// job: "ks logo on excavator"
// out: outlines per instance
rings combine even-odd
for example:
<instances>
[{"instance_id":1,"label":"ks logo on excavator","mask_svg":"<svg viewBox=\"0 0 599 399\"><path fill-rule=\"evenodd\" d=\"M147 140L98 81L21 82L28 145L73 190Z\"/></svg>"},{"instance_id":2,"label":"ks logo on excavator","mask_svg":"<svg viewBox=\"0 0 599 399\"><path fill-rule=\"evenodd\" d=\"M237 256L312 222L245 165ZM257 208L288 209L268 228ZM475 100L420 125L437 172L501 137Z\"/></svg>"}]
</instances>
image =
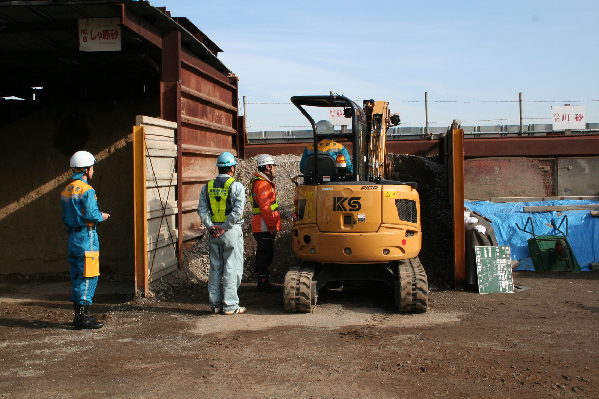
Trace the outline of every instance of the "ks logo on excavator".
<instances>
[{"instance_id":1,"label":"ks logo on excavator","mask_svg":"<svg viewBox=\"0 0 599 399\"><path fill-rule=\"evenodd\" d=\"M334 211L360 211L361 207L360 197L353 197L349 198L345 197L334 197Z\"/></svg>"}]
</instances>

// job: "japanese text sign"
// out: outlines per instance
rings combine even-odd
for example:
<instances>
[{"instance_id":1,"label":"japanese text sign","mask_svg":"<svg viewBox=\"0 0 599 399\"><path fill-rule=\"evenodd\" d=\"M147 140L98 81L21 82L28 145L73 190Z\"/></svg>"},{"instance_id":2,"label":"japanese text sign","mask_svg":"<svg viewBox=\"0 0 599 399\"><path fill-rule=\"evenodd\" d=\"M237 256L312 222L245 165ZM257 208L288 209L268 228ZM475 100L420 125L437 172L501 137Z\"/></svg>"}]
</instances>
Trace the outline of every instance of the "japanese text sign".
<instances>
[{"instance_id":1,"label":"japanese text sign","mask_svg":"<svg viewBox=\"0 0 599 399\"><path fill-rule=\"evenodd\" d=\"M340 126L341 125L351 126L351 118L346 118L344 115L344 108L342 107L330 107L329 110L329 121L334 125Z\"/></svg>"},{"instance_id":2,"label":"japanese text sign","mask_svg":"<svg viewBox=\"0 0 599 399\"><path fill-rule=\"evenodd\" d=\"M585 106L552 106L553 122L553 130L569 130L573 129L578 130L586 129Z\"/></svg>"},{"instance_id":3,"label":"japanese text sign","mask_svg":"<svg viewBox=\"0 0 599 399\"><path fill-rule=\"evenodd\" d=\"M78 19L79 33L79 50L88 52L103 51L121 51L121 27L117 24L120 23L120 18L91 18L89 19Z\"/></svg>"}]
</instances>

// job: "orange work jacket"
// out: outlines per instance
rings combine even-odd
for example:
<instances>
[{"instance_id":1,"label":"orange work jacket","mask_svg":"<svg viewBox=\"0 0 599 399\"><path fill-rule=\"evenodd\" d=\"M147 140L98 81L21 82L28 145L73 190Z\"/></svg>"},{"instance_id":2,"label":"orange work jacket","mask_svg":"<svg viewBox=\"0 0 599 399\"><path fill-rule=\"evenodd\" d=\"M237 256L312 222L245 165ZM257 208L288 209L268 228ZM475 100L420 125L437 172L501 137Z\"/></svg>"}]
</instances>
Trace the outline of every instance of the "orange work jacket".
<instances>
[{"instance_id":1,"label":"orange work jacket","mask_svg":"<svg viewBox=\"0 0 599 399\"><path fill-rule=\"evenodd\" d=\"M250 184L250 190L253 213L251 224L253 233L266 232L273 230L282 231L281 218L280 213L278 209L273 210L274 205L277 204L276 189L274 182L269 179L266 175L260 172L255 172L254 177Z\"/></svg>"}]
</instances>

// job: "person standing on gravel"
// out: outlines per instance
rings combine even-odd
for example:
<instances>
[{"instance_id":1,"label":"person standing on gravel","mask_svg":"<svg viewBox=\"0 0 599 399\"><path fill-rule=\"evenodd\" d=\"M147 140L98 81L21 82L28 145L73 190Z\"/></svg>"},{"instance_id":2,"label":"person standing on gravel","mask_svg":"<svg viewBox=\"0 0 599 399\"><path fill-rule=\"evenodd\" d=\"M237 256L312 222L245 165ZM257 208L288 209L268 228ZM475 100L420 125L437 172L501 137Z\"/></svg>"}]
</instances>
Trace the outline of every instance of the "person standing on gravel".
<instances>
[{"instance_id":1,"label":"person standing on gravel","mask_svg":"<svg viewBox=\"0 0 599 399\"><path fill-rule=\"evenodd\" d=\"M241 283L243 268L244 243L242 230L243 216L243 211L245 204L245 187L233 178L237 163L234 156L229 152L223 152L217 159L218 176L214 179L209 181L201 190L198 212L202 222L209 233L210 268L208 286L209 300L212 314L218 314L222 312L226 315L241 314L245 313L248 309L239 305L238 289Z\"/></svg>"},{"instance_id":2,"label":"person standing on gravel","mask_svg":"<svg viewBox=\"0 0 599 399\"><path fill-rule=\"evenodd\" d=\"M256 256L256 271L258 275L257 289L262 292L276 293L281 291L281 287L276 286L269 283L268 278L270 273L269 268L273 260L274 254L274 241L278 231L282 231L281 219L274 180L275 161L271 155L265 154L257 156L257 171L250 183L250 192L252 204L252 231L257 243Z\"/></svg>"},{"instance_id":3,"label":"person standing on gravel","mask_svg":"<svg viewBox=\"0 0 599 399\"><path fill-rule=\"evenodd\" d=\"M61 193L62 215L62 220L67 228L68 240L68 258L70 265L70 275L72 282L72 300L74 304L75 315L73 321L74 329L97 329L102 328L104 324L87 315L87 306L91 305L97 285L99 273L99 243L96 228L97 224L108 219L110 215L100 211L95 191L88 183L94 173L94 166L97 162L93 155L86 151L78 151L70 158L70 166L73 170L72 180Z\"/></svg>"}]
</instances>

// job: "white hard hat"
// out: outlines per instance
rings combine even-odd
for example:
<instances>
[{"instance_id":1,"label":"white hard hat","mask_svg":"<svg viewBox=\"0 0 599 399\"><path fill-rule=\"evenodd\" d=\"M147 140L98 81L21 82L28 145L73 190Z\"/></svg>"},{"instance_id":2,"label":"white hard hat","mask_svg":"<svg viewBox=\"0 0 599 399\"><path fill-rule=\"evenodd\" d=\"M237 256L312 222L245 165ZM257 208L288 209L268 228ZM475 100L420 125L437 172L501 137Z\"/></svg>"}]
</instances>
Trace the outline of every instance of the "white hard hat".
<instances>
[{"instance_id":1,"label":"white hard hat","mask_svg":"<svg viewBox=\"0 0 599 399\"><path fill-rule=\"evenodd\" d=\"M316 123L316 130L317 134L330 134L334 133L334 128L331 122L327 120L322 120Z\"/></svg>"},{"instance_id":2,"label":"white hard hat","mask_svg":"<svg viewBox=\"0 0 599 399\"><path fill-rule=\"evenodd\" d=\"M258 167L262 166L271 165L275 165L275 162L272 156L267 154L262 154L257 156L257 165Z\"/></svg>"},{"instance_id":3,"label":"white hard hat","mask_svg":"<svg viewBox=\"0 0 599 399\"><path fill-rule=\"evenodd\" d=\"M71 157L70 162L70 167L75 168L87 168L92 166L97 163L93 155L86 151L78 151Z\"/></svg>"}]
</instances>

